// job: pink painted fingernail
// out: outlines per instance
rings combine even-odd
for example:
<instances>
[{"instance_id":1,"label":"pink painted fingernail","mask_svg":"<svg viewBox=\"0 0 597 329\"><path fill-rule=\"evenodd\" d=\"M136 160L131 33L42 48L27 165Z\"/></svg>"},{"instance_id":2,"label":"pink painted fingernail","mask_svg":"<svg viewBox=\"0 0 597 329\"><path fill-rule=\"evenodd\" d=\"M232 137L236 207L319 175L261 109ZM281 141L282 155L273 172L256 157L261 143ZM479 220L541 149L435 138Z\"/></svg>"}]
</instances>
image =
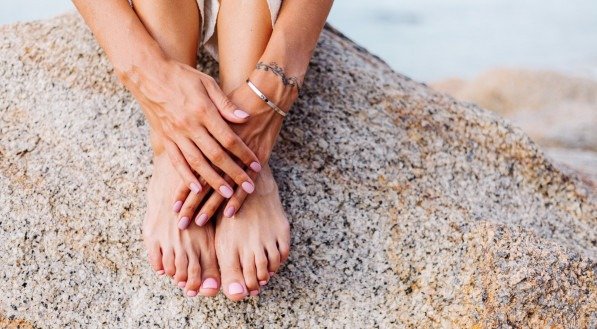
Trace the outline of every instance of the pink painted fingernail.
<instances>
[{"instance_id":1,"label":"pink painted fingernail","mask_svg":"<svg viewBox=\"0 0 597 329\"><path fill-rule=\"evenodd\" d=\"M195 297L197 295L197 291L192 290L188 290L190 291L187 291L187 296L191 297Z\"/></svg>"},{"instance_id":2,"label":"pink painted fingernail","mask_svg":"<svg viewBox=\"0 0 597 329\"><path fill-rule=\"evenodd\" d=\"M233 112L233 113L235 116L241 119L245 119L249 117L249 114L242 110L238 109Z\"/></svg>"},{"instance_id":3,"label":"pink painted fingernail","mask_svg":"<svg viewBox=\"0 0 597 329\"><path fill-rule=\"evenodd\" d=\"M173 211L176 213L180 212L181 208L182 208L183 202L179 200L180 201L176 201L173 206Z\"/></svg>"},{"instance_id":4,"label":"pink painted fingernail","mask_svg":"<svg viewBox=\"0 0 597 329\"><path fill-rule=\"evenodd\" d=\"M226 208L224 212L225 217L227 217L229 218L233 216L235 212L235 208L231 206L230 206Z\"/></svg>"},{"instance_id":5,"label":"pink painted fingernail","mask_svg":"<svg viewBox=\"0 0 597 329\"><path fill-rule=\"evenodd\" d=\"M164 270L160 270L156 272L158 275L164 275L165 273L165 271Z\"/></svg>"},{"instance_id":6,"label":"pink painted fingernail","mask_svg":"<svg viewBox=\"0 0 597 329\"><path fill-rule=\"evenodd\" d=\"M200 194L199 193L201 190L201 186L195 183L191 183L190 186L191 191L196 194Z\"/></svg>"},{"instance_id":7,"label":"pink painted fingernail","mask_svg":"<svg viewBox=\"0 0 597 329\"><path fill-rule=\"evenodd\" d=\"M208 289L218 289L218 284L216 280L212 278L207 278L209 279L204 280L202 284L201 288Z\"/></svg>"},{"instance_id":8,"label":"pink painted fingernail","mask_svg":"<svg viewBox=\"0 0 597 329\"><path fill-rule=\"evenodd\" d=\"M250 167L253 171L258 172L260 172L262 170L262 166L257 162L252 162L250 165Z\"/></svg>"},{"instance_id":9,"label":"pink painted fingernail","mask_svg":"<svg viewBox=\"0 0 597 329\"><path fill-rule=\"evenodd\" d=\"M243 293L244 295L244 287L240 284L236 282L229 284L228 293L231 294L239 294Z\"/></svg>"},{"instance_id":10,"label":"pink painted fingernail","mask_svg":"<svg viewBox=\"0 0 597 329\"><path fill-rule=\"evenodd\" d=\"M267 284L267 280L261 280L263 281L259 281L260 286L263 286Z\"/></svg>"},{"instance_id":11,"label":"pink painted fingernail","mask_svg":"<svg viewBox=\"0 0 597 329\"><path fill-rule=\"evenodd\" d=\"M259 294L259 290L253 290L255 291L251 291L250 294L252 296L257 296Z\"/></svg>"},{"instance_id":12,"label":"pink painted fingernail","mask_svg":"<svg viewBox=\"0 0 597 329\"><path fill-rule=\"evenodd\" d=\"M209 218L208 217L206 214L202 214L196 218L196 221L195 221L198 226L202 226L205 225Z\"/></svg>"},{"instance_id":13,"label":"pink painted fingernail","mask_svg":"<svg viewBox=\"0 0 597 329\"><path fill-rule=\"evenodd\" d=\"M223 186L220 186L219 190L223 197L228 198L232 197L233 193L233 190L229 187L225 185L221 185Z\"/></svg>"},{"instance_id":14,"label":"pink painted fingernail","mask_svg":"<svg viewBox=\"0 0 597 329\"><path fill-rule=\"evenodd\" d=\"M254 185L252 183L248 182L243 182L241 185L244 191L250 194L251 193L253 193L254 189Z\"/></svg>"},{"instance_id":15,"label":"pink painted fingernail","mask_svg":"<svg viewBox=\"0 0 597 329\"><path fill-rule=\"evenodd\" d=\"M182 281L178 283L178 287L180 288L184 288L186 286L186 282Z\"/></svg>"},{"instance_id":16,"label":"pink painted fingernail","mask_svg":"<svg viewBox=\"0 0 597 329\"><path fill-rule=\"evenodd\" d=\"M189 225L190 224L190 220L189 217L185 217L181 218L178 224L178 228L181 230L185 230Z\"/></svg>"}]
</instances>

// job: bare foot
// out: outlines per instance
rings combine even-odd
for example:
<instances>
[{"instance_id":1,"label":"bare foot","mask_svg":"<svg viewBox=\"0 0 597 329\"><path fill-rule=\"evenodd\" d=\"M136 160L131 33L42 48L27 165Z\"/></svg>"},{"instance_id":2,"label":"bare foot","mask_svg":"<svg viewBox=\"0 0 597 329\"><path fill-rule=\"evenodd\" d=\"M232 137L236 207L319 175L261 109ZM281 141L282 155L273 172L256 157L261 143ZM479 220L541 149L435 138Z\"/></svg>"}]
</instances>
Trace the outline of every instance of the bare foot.
<instances>
[{"instance_id":1,"label":"bare foot","mask_svg":"<svg viewBox=\"0 0 597 329\"><path fill-rule=\"evenodd\" d=\"M153 175L150 181L148 189L148 207L143 226L143 235L150 262L154 270L159 274L166 274L172 277L177 285L184 289L186 296L193 297L199 294L205 296L214 296L218 293L220 278L214 245L214 225L206 225L202 227L192 225L186 230L179 230L178 216L172 209L173 193L185 185L172 165L170 160L164 153L154 157Z\"/></svg>"},{"instance_id":2,"label":"bare foot","mask_svg":"<svg viewBox=\"0 0 597 329\"><path fill-rule=\"evenodd\" d=\"M279 198L278 189L270 170L269 166L265 166L256 181L255 192L249 195L240 211L230 219L220 215L216 224L216 251L221 272L224 292L229 299L236 301L242 300L249 295L254 296L258 294L261 286L265 285L280 266L288 258L290 241L290 227Z\"/></svg>"}]
</instances>

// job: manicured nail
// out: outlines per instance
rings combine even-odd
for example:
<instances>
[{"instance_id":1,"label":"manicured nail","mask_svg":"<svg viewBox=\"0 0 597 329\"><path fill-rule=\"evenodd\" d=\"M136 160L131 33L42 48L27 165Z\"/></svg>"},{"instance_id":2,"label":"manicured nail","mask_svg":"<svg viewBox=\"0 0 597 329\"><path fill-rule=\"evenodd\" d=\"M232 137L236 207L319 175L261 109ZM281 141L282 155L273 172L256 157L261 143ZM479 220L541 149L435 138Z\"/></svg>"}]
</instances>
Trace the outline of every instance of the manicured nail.
<instances>
[{"instance_id":1,"label":"manicured nail","mask_svg":"<svg viewBox=\"0 0 597 329\"><path fill-rule=\"evenodd\" d=\"M235 116L241 119L245 119L245 118L249 117L249 114L242 110L238 109L233 112Z\"/></svg>"},{"instance_id":2,"label":"manicured nail","mask_svg":"<svg viewBox=\"0 0 597 329\"><path fill-rule=\"evenodd\" d=\"M250 167L253 171L258 172L260 172L262 170L262 166L257 162L252 162L250 165Z\"/></svg>"},{"instance_id":3,"label":"manicured nail","mask_svg":"<svg viewBox=\"0 0 597 329\"><path fill-rule=\"evenodd\" d=\"M187 296L191 297L195 297L197 295L197 291L192 290L188 290L190 291L187 291Z\"/></svg>"},{"instance_id":4,"label":"manicured nail","mask_svg":"<svg viewBox=\"0 0 597 329\"><path fill-rule=\"evenodd\" d=\"M252 183L248 182L243 182L241 185L244 191L250 194L251 193L253 193L254 189L254 185Z\"/></svg>"},{"instance_id":5,"label":"manicured nail","mask_svg":"<svg viewBox=\"0 0 597 329\"><path fill-rule=\"evenodd\" d=\"M195 183L191 183L190 186L191 191L196 194L200 194L199 193L201 190L201 186Z\"/></svg>"},{"instance_id":6,"label":"manicured nail","mask_svg":"<svg viewBox=\"0 0 597 329\"><path fill-rule=\"evenodd\" d=\"M179 200L180 201L176 201L173 206L173 211L176 213L180 212L181 208L182 208L183 202Z\"/></svg>"},{"instance_id":7,"label":"manicured nail","mask_svg":"<svg viewBox=\"0 0 597 329\"><path fill-rule=\"evenodd\" d=\"M202 284L201 288L206 289L218 289L218 284L216 280L212 278L207 278L209 279L204 280Z\"/></svg>"},{"instance_id":8,"label":"manicured nail","mask_svg":"<svg viewBox=\"0 0 597 329\"><path fill-rule=\"evenodd\" d=\"M209 219L207 215L206 214L202 214L196 218L196 224L199 226L203 226L208 220Z\"/></svg>"},{"instance_id":9,"label":"manicured nail","mask_svg":"<svg viewBox=\"0 0 597 329\"><path fill-rule=\"evenodd\" d=\"M263 281L259 281L260 286L263 286L267 284L267 280L261 280Z\"/></svg>"},{"instance_id":10,"label":"manicured nail","mask_svg":"<svg viewBox=\"0 0 597 329\"><path fill-rule=\"evenodd\" d=\"M255 291L251 291L250 294L252 296L257 296L259 294L259 290L253 290Z\"/></svg>"},{"instance_id":11,"label":"manicured nail","mask_svg":"<svg viewBox=\"0 0 597 329\"><path fill-rule=\"evenodd\" d=\"M178 283L178 287L180 288L184 288L186 286L186 282L182 281Z\"/></svg>"},{"instance_id":12,"label":"manicured nail","mask_svg":"<svg viewBox=\"0 0 597 329\"><path fill-rule=\"evenodd\" d=\"M233 190L229 187L225 185L221 185L223 186L220 186L219 190L223 197L228 198L232 197L233 193Z\"/></svg>"},{"instance_id":13,"label":"manicured nail","mask_svg":"<svg viewBox=\"0 0 597 329\"><path fill-rule=\"evenodd\" d=\"M228 293L233 295L235 294L239 294L243 293L244 295L244 287L240 284L236 282L230 284L228 289Z\"/></svg>"},{"instance_id":14,"label":"manicured nail","mask_svg":"<svg viewBox=\"0 0 597 329\"><path fill-rule=\"evenodd\" d=\"M165 273L165 271L164 270L160 270L156 272L158 275L164 275Z\"/></svg>"},{"instance_id":15,"label":"manicured nail","mask_svg":"<svg viewBox=\"0 0 597 329\"><path fill-rule=\"evenodd\" d=\"M230 206L226 208L224 212L225 217L227 217L229 218L233 216L235 212L235 208L231 206Z\"/></svg>"},{"instance_id":16,"label":"manicured nail","mask_svg":"<svg viewBox=\"0 0 597 329\"><path fill-rule=\"evenodd\" d=\"M185 230L188 227L190 223L190 219L188 217L185 217L181 218L178 224L178 228L181 230Z\"/></svg>"}]
</instances>

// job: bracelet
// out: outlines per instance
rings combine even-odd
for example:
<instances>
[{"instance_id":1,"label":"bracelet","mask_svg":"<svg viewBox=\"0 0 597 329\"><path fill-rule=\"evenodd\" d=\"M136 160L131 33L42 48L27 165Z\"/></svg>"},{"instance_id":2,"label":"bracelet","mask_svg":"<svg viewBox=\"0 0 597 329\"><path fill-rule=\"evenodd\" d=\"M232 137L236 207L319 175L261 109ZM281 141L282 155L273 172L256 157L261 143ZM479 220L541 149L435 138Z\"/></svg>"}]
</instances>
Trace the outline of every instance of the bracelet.
<instances>
[{"instance_id":1,"label":"bracelet","mask_svg":"<svg viewBox=\"0 0 597 329\"><path fill-rule=\"evenodd\" d=\"M287 114L274 103L267 98L248 78L246 82L252 91L269 106L276 112L282 116L284 118Z\"/></svg>"}]
</instances>

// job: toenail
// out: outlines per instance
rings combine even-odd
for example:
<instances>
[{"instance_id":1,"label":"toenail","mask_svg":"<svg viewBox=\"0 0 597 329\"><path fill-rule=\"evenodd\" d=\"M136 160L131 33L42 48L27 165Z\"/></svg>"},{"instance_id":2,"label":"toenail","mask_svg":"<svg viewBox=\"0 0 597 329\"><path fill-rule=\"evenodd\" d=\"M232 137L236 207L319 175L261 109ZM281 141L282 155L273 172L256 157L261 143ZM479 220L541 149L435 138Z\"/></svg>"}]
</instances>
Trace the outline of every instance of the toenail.
<instances>
[{"instance_id":1,"label":"toenail","mask_svg":"<svg viewBox=\"0 0 597 329\"><path fill-rule=\"evenodd\" d=\"M243 294L245 293L244 288L242 285L236 282L230 284L228 289L228 293L233 295L236 294Z\"/></svg>"},{"instance_id":2,"label":"toenail","mask_svg":"<svg viewBox=\"0 0 597 329\"><path fill-rule=\"evenodd\" d=\"M230 206L226 208L224 212L224 215L229 218L233 216L235 212L235 208L231 206Z\"/></svg>"},{"instance_id":3,"label":"toenail","mask_svg":"<svg viewBox=\"0 0 597 329\"><path fill-rule=\"evenodd\" d=\"M159 275L164 275L165 273L165 271L164 270L160 270L155 272Z\"/></svg>"},{"instance_id":4,"label":"toenail","mask_svg":"<svg viewBox=\"0 0 597 329\"><path fill-rule=\"evenodd\" d=\"M255 291L251 291L250 294L252 296L257 296L259 294L259 290L253 290Z\"/></svg>"},{"instance_id":5,"label":"toenail","mask_svg":"<svg viewBox=\"0 0 597 329\"><path fill-rule=\"evenodd\" d=\"M198 226L202 226L205 225L209 218L208 218L207 214L202 214L196 218L196 223Z\"/></svg>"},{"instance_id":6,"label":"toenail","mask_svg":"<svg viewBox=\"0 0 597 329\"><path fill-rule=\"evenodd\" d=\"M263 286L267 284L267 280L261 280L263 281L259 281L260 286Z\"/></svg>"},{"instance_id":7,"label":"toenail","mask_svg":"<svg viewBox=\"0 0 597 329\"><path fill-rule=\"evenodd\" d=\"M229 187L225 185L221 185L223 186L220 186L219 190L223 197L228 198L232 197L233 193L233 190Z\"/></svg>"},{"instance_id":8,"label":"toenail","mask_svg":"<svg viewBox=\"0 0 597 329\"><path fill-rule=\"evenodd\" d=\"M186 286L186 282L182 281L178 283L178 287L180 288L184 288Z\"/></svg>"},{"instance_id":9,"label":"toenail","mask_svg":"<svg viewBox=\"0 0 597 329\"><path fill-rule=\"evenodd\" d=\"M178 224L178 228L181 230L182 230L186 229L189 225L190 221L189 217L185 217L181 218Z\"/></svg>"},{"instance_id":10,"label":"toenail","mask_svg":"<svg viewBox=\"0 0 597 329\"><path fill-rule=\"evenodd\" d=\"M269 276L272 277L275 275L275 272L269 272Z\"/></svg>"},{"instance_id":11,"label":"toenail","mask_svg":"<svg viewBox=\"0 0 597 329\"><path fill-rule=\"evenodd\" d=\"M252 162L250 165L250 167L253 171L258 172L260 172L262 169L261 165L257 162Z\"/></svg>"},{"instance_id":12,"label":"toenail","mask_svg":"<svg viewBox=\"0 0 597 329\"><path fill-rule=\"evenodd\" d=\"M199 193L201 190L201 186L195 183L191 183L190 186L191 191L196 194L200 194Z\"/></svg>"},{"instance_id":13,"label":"toenail","mask_svg":"<svg viewBox=\"0 0 597 329\"><path fill-rule=\"evenodd\" d=\"M253 193L254 189L254 185L251 183L247 181L248 182L243 182L241 185L244 191L250 194L251 193Z\"/></svg>"},{"instance_id":14,"label":"toenail","mask_svg":"<svg viewBox=\"0 0 597 329\"><path fill-rule=\"evenodd\" d=\"M197 291L192 290L188 290L190 291L187 291L187 296L191 297L195 297L197 295Z\"/></svg>"},{"instance_id":15,"label":"toenail","mask_svg":"<svg viewBox=\"0 0 597 329\"><path fill-rule=\"evenodd\" d=\"M183 202L179 200L180 201L176 201L173 206L173 211L176 213L180 212L181 208L182 208Z\"/></svg>"},{"instance_id":16,"label":"toenail","mask_svg":"<svg viewBox=\"0 0 597 329\"><path fill-rule=\"evenodd\" d=\"M218 284L216 280L212 278L207 278L209 279L204 280L201 286L201 288L206 289L218 289Z\"/></svg>"}]
</instances>

